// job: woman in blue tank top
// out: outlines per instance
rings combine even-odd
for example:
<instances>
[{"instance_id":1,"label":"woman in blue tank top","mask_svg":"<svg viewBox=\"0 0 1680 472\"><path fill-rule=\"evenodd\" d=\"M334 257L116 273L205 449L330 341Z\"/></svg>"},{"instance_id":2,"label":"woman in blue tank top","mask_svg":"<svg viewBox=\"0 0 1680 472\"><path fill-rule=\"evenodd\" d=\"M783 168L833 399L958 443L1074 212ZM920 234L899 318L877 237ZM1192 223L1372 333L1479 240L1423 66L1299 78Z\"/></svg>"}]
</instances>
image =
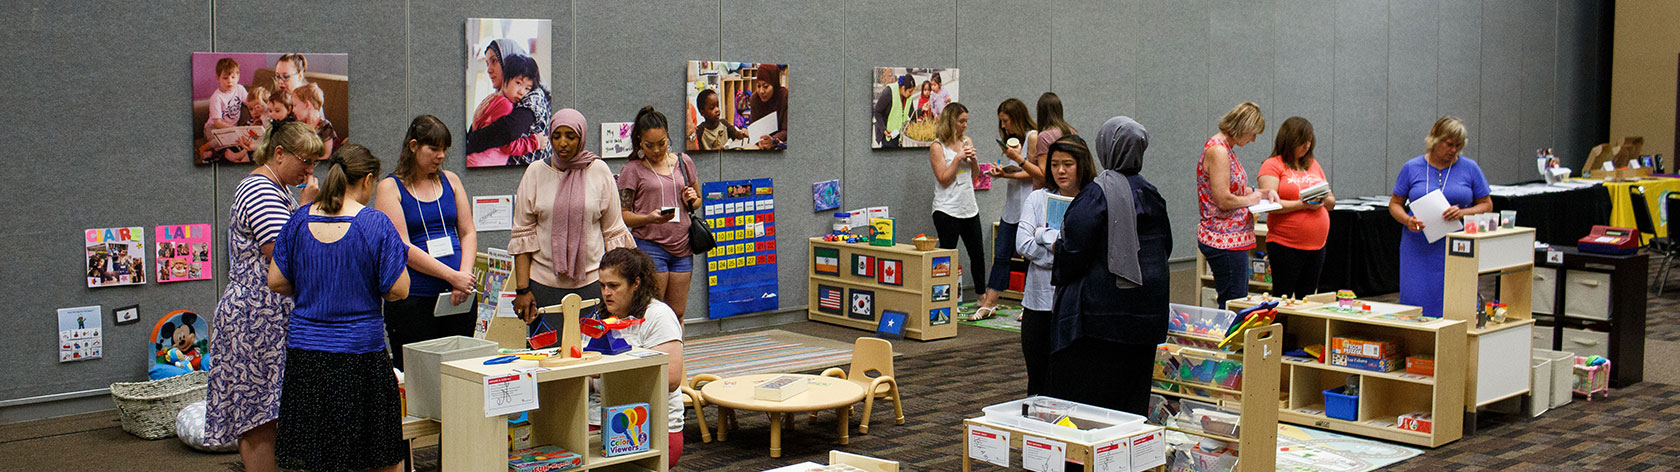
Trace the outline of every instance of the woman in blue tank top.
<instances>
[{"instance_id":1,"label":"woman in blue tank top","mask_svg":"<svg viewBox=\"0 0 1680 472\"><path fill-rule=\"evenodd\" d=\"M433 115L420 115L412 121L404 139L399 162L394 172L380 182L374 208L390 216L399 236L408 243L408 258L412 281L409 298L384 303L385 327L396 367L403 367L403 345L452 335L471 336L474 331L473 289L475 282L472 271L476 250L476 240L469 198L457 174L443 169L451 142L450 130ZM441 294L448 294L448 301L438 300ZM453 313L440 317L435 313Z\"/></svg>"}]
</instances>

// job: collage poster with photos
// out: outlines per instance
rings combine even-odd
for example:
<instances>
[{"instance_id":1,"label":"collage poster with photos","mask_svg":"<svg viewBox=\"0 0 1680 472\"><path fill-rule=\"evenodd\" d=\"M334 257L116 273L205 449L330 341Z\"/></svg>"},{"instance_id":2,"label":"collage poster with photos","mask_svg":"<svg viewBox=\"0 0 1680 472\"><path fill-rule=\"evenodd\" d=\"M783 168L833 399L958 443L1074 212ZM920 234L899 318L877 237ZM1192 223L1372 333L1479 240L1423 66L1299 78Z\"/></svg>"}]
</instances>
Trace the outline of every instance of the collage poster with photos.
<instances>
[{"instance_id":1,"label":"collage poster with photos","mask_svg":"<svg viewBox=\"0 0 1680 472\"><path fill-rule=\"evenodd\" d=\"M213 279L214 263L210 262L214 238L209 224L194 224L192 225L163 225L155 227L156 235L156 280L161 283L203 280Z\"/></svg>"},{"instance_id":2,"label":"collage poster with photos","mask_svg":"<svg viewBox=\"0 0 1680 472\"><path fill-rule=\"evenodd\" d=\"M117 228L98 228L85 230L84 237L87 287L92 288L128 285L140 285L146 283L146 255L144 231L143 227L121 227Z\"/></svg>"}]
</instances>

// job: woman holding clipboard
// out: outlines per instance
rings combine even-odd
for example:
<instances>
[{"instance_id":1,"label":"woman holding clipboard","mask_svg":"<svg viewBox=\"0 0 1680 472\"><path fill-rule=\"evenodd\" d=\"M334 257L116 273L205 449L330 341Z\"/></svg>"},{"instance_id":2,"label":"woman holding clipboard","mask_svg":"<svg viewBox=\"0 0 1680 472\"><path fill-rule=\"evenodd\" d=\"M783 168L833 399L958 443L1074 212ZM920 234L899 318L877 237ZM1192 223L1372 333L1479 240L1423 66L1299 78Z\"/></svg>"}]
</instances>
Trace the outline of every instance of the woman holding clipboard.
<instances>
[{"instance_id":1,"label":"woman holding clipboard","mask_svg":"<svg viewBox=\"0 0 1680 472\"><path fill-rule=\"evenodd\" d=\"M1389 205L1390 215L1408 229L1402 235L1400 249L1400 304L1421 306L1424 316L1441 317L1444 276L1445 243L1441 238L1431 242L1422 232L1426 223L1409 212L1407 205L1439 191L1448 205L1440 217L1446 221L1458 221L1464 216L1492 211L1491 189L1475 160L1458 155L1467 142L1467 129L1461 120L1450 115L1441 117L1433 126L1426 140L1427 152L1405 163L1397 177Z\"/></svg>"}]
</instances>

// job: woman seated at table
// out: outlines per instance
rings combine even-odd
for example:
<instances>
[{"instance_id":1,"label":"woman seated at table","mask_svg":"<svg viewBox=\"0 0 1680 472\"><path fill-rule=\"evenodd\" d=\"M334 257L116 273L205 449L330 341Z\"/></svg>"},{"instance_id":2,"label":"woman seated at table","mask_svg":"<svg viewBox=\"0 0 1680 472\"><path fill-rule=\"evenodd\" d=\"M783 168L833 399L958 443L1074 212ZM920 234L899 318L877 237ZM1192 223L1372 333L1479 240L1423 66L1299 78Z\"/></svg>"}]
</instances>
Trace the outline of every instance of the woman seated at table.
<instances>
[{"instance_id":1,"label":"woman seated at table","mask_svg":"<svg viewBox=\"0 0 1680 472\"><path fill-rule=\"evenodd\" d=\"M1430 243L1423 233L1424 223L1407 209L1409 204L1435 191L1440 191L1449 205L1440 216L1447 221L1459 220L1468 215L1490 212L1493 208L1489 185L1476 161L1458 155L1467 142L1467 129L1462 121L1452 116L1442 116L1433 126L1426 140L1427 152L1405 163L1398 174L1389 205L1390 215L1409 230L1402 233L1400 249L1400 303L1422 307L1422 314L1432 317L1443 317L1443 299L1445 238Z\"/></svg>"},{"instance_id":2,"label":"woman seated at table","mask_svg":"<svg viewBox=\"0 0 1680 472\"><path fill-rule=\"evenodd\" d=\"M631 347L652 349L668 355L667 377L668 399L668 463L673 468L681 455L683 442L684 410L679 390L684 380L682 327L673 309L654 297L656 288L654 263L648 255L635 248L618 248L607 252L600 261L599 277L602 299L600 318L611 316L624 320L643 319L642 323L624 329L618 332ZM590 405L591 424L600 425L600 405Z\"/></svg>"}]
</instances>

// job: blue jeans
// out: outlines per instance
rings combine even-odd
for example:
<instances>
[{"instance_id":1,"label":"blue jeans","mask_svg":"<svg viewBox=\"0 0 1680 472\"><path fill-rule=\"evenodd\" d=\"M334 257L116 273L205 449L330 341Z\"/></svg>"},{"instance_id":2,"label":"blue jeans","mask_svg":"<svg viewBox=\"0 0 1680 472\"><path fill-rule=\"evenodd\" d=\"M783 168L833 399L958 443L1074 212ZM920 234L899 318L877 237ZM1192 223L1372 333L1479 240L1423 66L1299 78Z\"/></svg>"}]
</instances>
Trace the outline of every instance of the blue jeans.
<instances>
[{"instance_id":1,"label":"blue jeans","mask_svg":"<svg viewBox=\"0 0 1680 472\"><path fill-rule=\"evenodd\" d=\"M991 270L988 274L986 289L1002 292L1008 290L1010 279L1010 267L1011 259L1016 255L1015 240L1018 224L1014 223L1000 222L994 240L994 257L992 263Z\"/></svg>"},{"instance_id":2,"label":"blue jeans","mask_svg":"<svg viewBox=\"0 0 1680 472\"><path fill-rule=\"evenodd\" d=\"M1227 301L1247 296L1250 265L1249 250L1224 250L1198 243L1198 247L1204 257L1215 282L1219 307L1224 308Z\"/></svg>"}]
</instances>

